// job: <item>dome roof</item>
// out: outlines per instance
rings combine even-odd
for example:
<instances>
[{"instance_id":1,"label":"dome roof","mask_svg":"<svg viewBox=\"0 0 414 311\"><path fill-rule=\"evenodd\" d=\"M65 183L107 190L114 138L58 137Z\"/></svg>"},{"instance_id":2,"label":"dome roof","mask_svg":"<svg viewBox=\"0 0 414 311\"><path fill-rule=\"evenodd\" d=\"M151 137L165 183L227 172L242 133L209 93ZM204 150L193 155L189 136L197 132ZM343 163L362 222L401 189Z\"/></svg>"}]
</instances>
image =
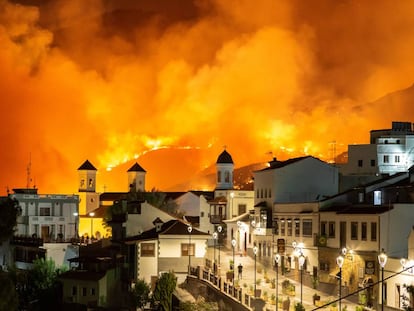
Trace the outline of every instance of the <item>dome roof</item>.
<instances>
[{"instance_id":1,"label":"dome roof","mask_svg":"<svg viewBox=\"0 0 414 311\"><path fill-rule=\"evenodd\" d=\"M219 155L219 156L216 163L229 163L233 164L234 163L230 154L225 150Z\"/></svg>"}]
</instances>

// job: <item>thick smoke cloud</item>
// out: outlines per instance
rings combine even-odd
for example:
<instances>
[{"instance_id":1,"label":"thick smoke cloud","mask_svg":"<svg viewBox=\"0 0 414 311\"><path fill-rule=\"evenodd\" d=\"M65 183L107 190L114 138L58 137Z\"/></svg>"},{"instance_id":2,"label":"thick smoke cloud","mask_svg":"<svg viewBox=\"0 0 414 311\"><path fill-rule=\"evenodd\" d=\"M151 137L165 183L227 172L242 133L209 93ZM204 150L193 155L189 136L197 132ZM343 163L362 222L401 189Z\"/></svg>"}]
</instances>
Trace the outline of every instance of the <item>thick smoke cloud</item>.
<instances>
[{"instance_id":1,"label":"thick smoke cloud","mask_svg":"<svg viewBox=\"0 0 414 311\"><path fill-rule=\"evenodd\" d=\"M356 1L282 1L156 0L152 1L124 0L21 1L9 2L0 0L0 83L3 147L0 156L0 193L11 187L25 187L27 183L27 165L31 160L30 185L36 184L42 192L76 192L76 168L87 158L97 166L103 178L107 167L119 168L122 164L154 148L169 147L199 150L192 158L166 159L155 164L144 158L138 160L148 171L148 187L166 188L185 176L178 177L155 171L156 167L181 166L171 160L179 160L188 164L193 172L213 163L224 146L232 153L237 166L269 160L269 151L279 158L309 154L328 160L333 159L333 140L336 153L345 151L349 143L367 143L370 129L389 127L392 120L413 121L406 119L412 108L403 101L396 101L390 106L388 101L373 102L389 93L409 87L414 80L413 45L414 23L412 2L377 1L373 3ZM123 188L104 180L105 186Z\"/></svg>"}]
</instances>

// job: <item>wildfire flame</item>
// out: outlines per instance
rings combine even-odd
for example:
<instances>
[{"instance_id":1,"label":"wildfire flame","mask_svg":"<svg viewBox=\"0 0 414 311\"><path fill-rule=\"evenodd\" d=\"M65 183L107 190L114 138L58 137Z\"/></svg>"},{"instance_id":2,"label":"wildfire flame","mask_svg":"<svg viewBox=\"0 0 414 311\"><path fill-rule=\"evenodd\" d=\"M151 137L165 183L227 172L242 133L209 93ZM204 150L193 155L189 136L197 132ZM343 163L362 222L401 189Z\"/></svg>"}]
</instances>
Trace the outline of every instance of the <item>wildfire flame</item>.
<instances>
[{"instance_id":1,"label":"wildfire flame","mask_svg":"<svg viewBox=\"0 0 414 311\"><path fill-rule=\"evenodd\" d=\"M226 145L238 166L269 160L268 149L279 158L309 154L330 161L353 143L367 143L370 129L388 128L393 120L407 121L406 117L412 114L412 106L397 96L393 102L370 104L391 92L408 88L414 80L413 46L414 22L412 15L414 3L409 1L395 3L384 0L369 2L341 1L249 1L194 0L170 1L112 0L30 1L31 7L24 0L0 1L0 83L2 126L0 136L2 143L0 184L4 191L7 186L18 187L25 183L25 168L31 153L32 173L41 192L76 192L76 170L87 158L100 170L113 172L135 158L148 170L148 187L166 188L212 164ZM184 149L189 152L161 159L148 152L165 148ZM337 141L333 150L332 141Z\"/></svg>"}]
</instances>

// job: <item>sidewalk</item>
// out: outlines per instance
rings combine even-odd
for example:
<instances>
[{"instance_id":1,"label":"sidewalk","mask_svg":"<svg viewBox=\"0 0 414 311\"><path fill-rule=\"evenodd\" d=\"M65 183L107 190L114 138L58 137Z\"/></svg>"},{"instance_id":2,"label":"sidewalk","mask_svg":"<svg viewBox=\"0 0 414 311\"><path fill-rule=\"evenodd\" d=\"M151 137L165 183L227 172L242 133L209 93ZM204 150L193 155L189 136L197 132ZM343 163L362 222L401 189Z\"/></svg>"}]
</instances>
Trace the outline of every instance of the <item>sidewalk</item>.
<instances>
[{"instance_id":1,"label":"sidewalk","mask_svg":"<svg viewBox=\"0 0 414 311\"><path fill-rule=\"evenodd\" d=\"M263 265L260 261L259 257L256 258L256 276L255 273L255 260L249 256L243 255L236 251L234 256L235 278L235 283L237 283L238 278L237 267L241 262L243 269L242 278L238 281L243 290L243 294L249 291L250 286L254 287L255 281L261 279L262 281L260 285L256 285L256 289L261 289L262 297L266 291L268 298L264 311L265 309L276 310L276 306L270 303L270 298L273 293L276 297L276 288L271 288L271 284L264 281L264 272L266 271L269 278L272 279L276 279L276 273L272 267ZM290 302L290 310L294 310L294 305L301 300L301 294L302 296L302 303L307 311L317 308L313 303L313 296L315 293L320 296L320 300L323 302L333 301L339 298L336 296L330 296L316 289L301 284L295 280L282 275L279 270L278 279L278 293L279 299L286 299L287 295L283 294L281 285L284 280L287 279L295 285L295 296L289 296ZM224 281L226 278L226 273L230 268L230 260L233 260L233 251L228 249L221 248L220 255L220 268L219 273ZM354 310L356 305L356 304L346 300L342 300L341 303L342 310L346 305L349 310ZM208 249L207 258L213 259L213 249ZM219 261L219 254L216 248L216 260ZM261 267L261 273L257 272L257 268ZM278 310L282 311L282 307L278 307Z\"/></svg>"}]
</instances>

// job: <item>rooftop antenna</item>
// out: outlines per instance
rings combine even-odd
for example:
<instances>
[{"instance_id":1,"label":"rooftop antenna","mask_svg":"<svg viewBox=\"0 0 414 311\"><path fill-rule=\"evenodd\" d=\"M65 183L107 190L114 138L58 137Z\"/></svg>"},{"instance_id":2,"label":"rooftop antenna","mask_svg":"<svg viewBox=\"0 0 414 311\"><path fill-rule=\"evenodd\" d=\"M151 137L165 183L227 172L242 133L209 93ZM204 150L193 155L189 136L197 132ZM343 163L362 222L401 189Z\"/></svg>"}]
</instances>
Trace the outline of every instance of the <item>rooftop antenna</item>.
<instances>
[{"instance_id":1,"label":"rooftop antenna","mask_svg":"<svg viewBox=\"0 0 414 311\"><path fill-rule=\"evenodd\" d=\"M31 177L31 152L29 155L29 162L26 169L27 175L27 181L26 188L28 189L30 188L30 184L32 180Z\"/></svg>"}]
</instances>

